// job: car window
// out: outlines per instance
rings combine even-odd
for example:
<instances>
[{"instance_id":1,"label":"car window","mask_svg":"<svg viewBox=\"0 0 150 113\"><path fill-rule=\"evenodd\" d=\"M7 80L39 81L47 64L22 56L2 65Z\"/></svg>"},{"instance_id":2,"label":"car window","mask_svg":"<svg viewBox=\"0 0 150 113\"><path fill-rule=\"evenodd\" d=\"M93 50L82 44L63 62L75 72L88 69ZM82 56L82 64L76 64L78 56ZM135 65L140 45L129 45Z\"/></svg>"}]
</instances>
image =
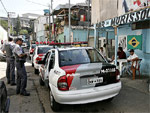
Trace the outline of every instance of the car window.
<instances>
[{"instance_id":1,"label":"car window","mask_svg":"<svg viewBox=\"0 0 150 113\"><path fill-rule=\"evenodd\" d=\"M67 50L59 51L59 63L60 67L65 66L79 64L94 63L101 62L105 62L104 58L98 53L100 52L98 52L94 49L76 49L74 50Z\"/></svg>"},{"instance_id":2,"label":"car window","mask_svg":"<svg viewBox=\"0 0 150 113\"><path fill-rule=\"evenodd\" d=\"M52 51L52 52L49 65L49 72L53 67L54 69L55 59L55 51Z\"/></svg>"},{"instance_id":3,"label":"car window","mask_svg":"<svg viewBox=\"0 0 150 113\"><path fill-rule=\"evenodd\" d=\"M38 47L38 53L37 51L38 54L47 53L48 51L49 50L53 48L50 47Z\"/></svg>"},{"instance_id":4,"label":"car window","mask_svg":"<svg viewBox=\"0 0 150 113\"><path fill-rule=\"evenodd\" d=\"M45 67L47 67L48 63L49 55L50 57L51 52L47 54L47 57L45 57Z\"/></svg>"}]
</instances>

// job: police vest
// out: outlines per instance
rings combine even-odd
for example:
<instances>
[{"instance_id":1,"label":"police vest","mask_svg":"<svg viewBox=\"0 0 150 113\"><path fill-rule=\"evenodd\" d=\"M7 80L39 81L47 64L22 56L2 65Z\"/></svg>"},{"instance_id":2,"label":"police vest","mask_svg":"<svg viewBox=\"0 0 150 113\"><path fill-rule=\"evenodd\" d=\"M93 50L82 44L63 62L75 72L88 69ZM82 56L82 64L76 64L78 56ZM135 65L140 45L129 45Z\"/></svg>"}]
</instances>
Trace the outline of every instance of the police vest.
<instances>
[{"instance_id":1,"label":"police vest","mask_svg":"<svg viewBox=\"0 0 150 113\"><path fill-rule=\"evenodd\" d=\"M12 48L11 50L11 46L12 45L8 44L6 46L5 44L6 56L9 57L13 57Z\"/></svg>"}]
</instances>

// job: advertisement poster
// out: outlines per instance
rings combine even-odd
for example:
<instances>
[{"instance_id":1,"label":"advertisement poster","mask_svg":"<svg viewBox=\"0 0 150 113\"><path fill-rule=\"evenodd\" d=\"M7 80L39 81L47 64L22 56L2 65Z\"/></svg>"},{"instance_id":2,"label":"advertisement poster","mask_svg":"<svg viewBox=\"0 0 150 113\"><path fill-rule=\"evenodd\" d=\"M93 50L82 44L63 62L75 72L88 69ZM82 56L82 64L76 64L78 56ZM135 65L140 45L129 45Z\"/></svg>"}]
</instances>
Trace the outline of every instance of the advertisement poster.
<instances>
[{"instance_id":1,"label":"advertisement poster","mask_svg":"<svg viewBox=\"0 0 150 113\"><path fill-rule=\"evenodd\" d=\"M138 49L142 50L142 35L129 35L127 38L127 49Z\"/></svg>"},{"instance_id":2,"label":"advertisement poster","mask_svg":"<svg viewBox=\"0 0 150 113\"><path fill-rule=\"evenodd\" d=\"M118 36L118 47L122 47L124 51L127 51L127 36L125 35L121 35L123 36Z\"/></svg>"},{"instance_id":3,"label":"advertisement poster","mask_svg":"<svg viewBox=\"0 0 150 113\"><path fill-rule=\"evenodd\" d=\"M119 0L119 15L122 15L129 12L138 10L145 7L150 6L150 0Z\"/></svg>"}]
</instances>

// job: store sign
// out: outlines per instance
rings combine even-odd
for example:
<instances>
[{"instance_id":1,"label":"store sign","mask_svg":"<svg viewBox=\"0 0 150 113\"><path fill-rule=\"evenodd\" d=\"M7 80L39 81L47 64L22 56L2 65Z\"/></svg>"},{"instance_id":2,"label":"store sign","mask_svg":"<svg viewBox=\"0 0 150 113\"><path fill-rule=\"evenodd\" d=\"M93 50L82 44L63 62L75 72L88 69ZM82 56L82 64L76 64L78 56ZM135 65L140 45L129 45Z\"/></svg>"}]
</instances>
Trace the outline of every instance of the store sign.
<instances>
[{"instance_id":1,"label":"store sign","mask_svg":"<svg viewBox=\"0 0 150 113\"><path fill-rule=\"evenodd\" d=\"M142 47L142 35L131 35L127 37L127 43L128 41L127 45L127 48L130 49L140 49L141 51Z\"/></svg>"},{"instance_id":2,"label":"store sign","mask_svg":"<svg viewBox=\"0 0 150 113\"><path fill-rule=\"evenodd\" d=\"M141 10L137 12L134 12L127 14L117 17L116 17L112 19L101 22L100 25L102 27L114 26L122 24L133 23L133 22L142 21L149 19L150 19L150 8L146 8L146 9Z\"/></svg>"}]
</instances>

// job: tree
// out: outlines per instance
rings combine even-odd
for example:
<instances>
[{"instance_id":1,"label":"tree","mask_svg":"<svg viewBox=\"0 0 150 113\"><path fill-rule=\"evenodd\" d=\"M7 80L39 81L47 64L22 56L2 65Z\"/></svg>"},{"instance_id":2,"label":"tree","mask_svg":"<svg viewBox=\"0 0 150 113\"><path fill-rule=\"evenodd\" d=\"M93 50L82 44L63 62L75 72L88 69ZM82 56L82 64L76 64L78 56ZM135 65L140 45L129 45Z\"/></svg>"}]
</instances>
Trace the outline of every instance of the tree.
<instances>
[{"instance_id":1,"label":"tree","mask_svg":"<svg viewBox=\"0 0 150 113\"><path fill-rule=\"evenodd\" d=\"M8 29L8 21L2 20L0 22L2 27L7 31Z\"/></svg>"},{"instance_id":2,"label":"tree","mask_svg":"<svg viewBox=\"0 0 150 113\"><path fill-rule=\"evenodd\" d=\"M19 14L17 18L16 29L16 34L19 35L21 27L20 23L20 19Z\"/></svg>"},{"instance_id":3,"label":"tree","mask_svg":"<svg viewBox=\"0 0 150 113\"><path fill-rule=\"evenodd\" d=\"M29 32L25 29L21 29L23 30L20 30L20 34L23 35L29 34L27 33Z\"/></svg>"}]
</instances>

